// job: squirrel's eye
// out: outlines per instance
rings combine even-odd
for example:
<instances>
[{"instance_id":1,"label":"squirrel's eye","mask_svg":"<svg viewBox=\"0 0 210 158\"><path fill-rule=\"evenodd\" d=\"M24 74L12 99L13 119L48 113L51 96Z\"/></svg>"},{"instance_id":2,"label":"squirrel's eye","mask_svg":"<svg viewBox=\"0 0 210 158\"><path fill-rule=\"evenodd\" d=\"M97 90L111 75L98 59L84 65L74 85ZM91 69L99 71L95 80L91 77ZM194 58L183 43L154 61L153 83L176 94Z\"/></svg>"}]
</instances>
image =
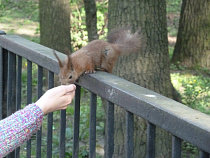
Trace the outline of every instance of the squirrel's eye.
<instances>
[{"instance_id":1,"label":"squirrel's eye","mask_svg":"<svg viewBox=\"0 0 210 158\"><path fill-rule=\"evenodd\" d=\"M72 76L73 75L69 76L69 79L73 78L72 77Z\"/></svg>"}]
</instances>

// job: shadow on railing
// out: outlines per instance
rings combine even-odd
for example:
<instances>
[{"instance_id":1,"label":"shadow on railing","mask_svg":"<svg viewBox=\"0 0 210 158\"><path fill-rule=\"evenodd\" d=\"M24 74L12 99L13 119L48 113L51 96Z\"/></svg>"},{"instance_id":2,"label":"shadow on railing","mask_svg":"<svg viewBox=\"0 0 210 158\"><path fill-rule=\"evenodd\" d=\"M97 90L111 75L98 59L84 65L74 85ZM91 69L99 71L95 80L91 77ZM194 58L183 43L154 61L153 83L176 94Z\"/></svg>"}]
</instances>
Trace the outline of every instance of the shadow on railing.
<instances>
[{"instance_id":1,"label":"shadow on railing","mask_svg":"<svg viewBox=\"0 0 210 158\"><path fill-rule=\"evenodd\" d=\"M181 157L181 149L182 139L196 146L200 149L200 158L209 158L210 148L210 117L202 113L189 108L184 105L144 88L127 81L114 75L103 72L98 72L95 74L85 75L81 77L77 85L75 100L74 116L73 157L78 157L79 149L79 136L80 114L80 87L83 87L91 92L90 118L89 153L90 158L95 157L96 143L96 109L97 105L96 101L97 95L107 100L106 128L107 134L106 141L106 157L112 157L114 150L114 109L115 105L119 106L126 111L126 135L126 157L133 157L134 142L133 135L133 127L134 122L133 117L135 115L144 119L148 122L147 127L147 147L146 152L148 158L155 158L155 130L156 126L168 131L172 134L172 157L175 158ZM48 69L48 88L54 87L54 73L58 75L59 69L56 59L53 54L51 49L48 48L15 35L1 35L0 39L0 119L1 119L11 114L16 110L20 109L21 101L21 86L22 60L24 57L27 61L27 104L32 103L32 95L34 91L32 88L32 63L38 64L37 91L37 97L41 96L43 92L43 69ZM64 109L61 113L60 125L59 158L65 157L65 146L66 112ZM47 157L52 157L52 140L53 134L52 130L53 124L53 113L48 114L47 131ZM42 130L37 132L36 141L36 157L41 157ZM27 141L27 157L31 157L31 141ZM19 148L15 152L11 153L12 157L18 157L19 153ZM57 52L59 58L64 59L65 55Z\"/></svg>"}]
</instances>

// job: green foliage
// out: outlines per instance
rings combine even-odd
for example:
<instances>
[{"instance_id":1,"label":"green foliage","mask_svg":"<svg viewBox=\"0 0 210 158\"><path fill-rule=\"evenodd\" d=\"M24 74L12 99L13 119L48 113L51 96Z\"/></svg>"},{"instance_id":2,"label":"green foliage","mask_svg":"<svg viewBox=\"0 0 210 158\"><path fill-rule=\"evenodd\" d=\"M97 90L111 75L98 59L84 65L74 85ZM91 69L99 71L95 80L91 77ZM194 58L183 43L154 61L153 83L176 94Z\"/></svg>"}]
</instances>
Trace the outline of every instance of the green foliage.
<instances>
[{"instance_id":1,"label":"green foliage","mask_svg":"<svg viewBox=\"0 0 210 158\"><path fill-rule=\"evenodd\" d=\"M74 50L77 50L81 48L82 46L87 45L88 41L88 34L86 29L85 16L85 12L84 5L82 0L76 0L78 1L72 0L71 1L70 3L71 7L71 39L72 45ZM96 1L97 11L97 25L98 33L100 36L100 38L104 38L108 30L107 31L106 25L107 21L106 23L108 9L107 8L108 2L104 1Z\"/></svg>"},{"instance_id":2,"label":"green foliage","mask_svg":"<svg viewBox=\"0 0 210 158\"><path fill-rule=\"evenodd\" d=\"M182 156L185 158L197 158L196 154L197 156L198 154L198 149L196 147L189 143L185 141L182 143L182 147L184 150L182 152Z\"/></svg>"},{"instance_id":3,"label":"green foliage","mask_svg":"<svg viewBox=\"0 0 210 158\"><path fill-rule=\"evenodd\" d=\"M182 70L183 71L187 68L185 66L181 65L179 61L174 64L173 63L170 65L170 69L175 70ZM170 48L169 51L169 53L171 53L173 52L170 52ZM172 54L170 56L172 59Z\"/></svg>"},{"instance_id":4,"label":"green foliage","mask_svg":"<svg viewBox=\"0 0 210 158\"><path fill-rule=\"evenodd\" d=\"M0 10L4 11L4 8L5 10L7 3L8 5L8 0L0 0ZM0 16L1 18L1 13Z\"/></svg>"},{"instance_id":5,"label":"green foliage","mask_svg":"<svg viewBox=\"0 0 210 158\"><path fill-rule=\"evenodd\" d=\"M172 37L173 36L176 37L178 32L177 33L178 30L176 28L172 27L168 26L170 27L167 27L168 31ZM174 20L176 20L175 18Z\"/></svg>"},{"instance_id":6,"label":"green foliage","mask_svg":"<svg viewBox=\"0 0 210 158\"><path fill-rule=\"evenodd\" d=\"M105 38L106 35L108 31L107 26L107 20L108 22L107 18L108 14L107 16L108 12L108 1L96 1L97 13L97 27L100 40L101 39Z\"/></svg>"},{"instance_id":7,"label":"green foliage","mask_svg":"<svg viewBox=\"0 0 210 158\"><path fill-rule=\"evenodd\" d=\"M4 9L3 12L0 12L0 17L4 17L0 19L2 21L6 20L11 21L17 18L19 19L21 18L26 20L25 23L32 21L38 22L39 21L39 17L38 2L37 0L27 0L29 1L23 0L14 1L12 0L7 0L5 1L0 3L0 8ZM31 21L28 21L29 20Z\"/></svg>"},{"instance_id":8,"label":"green foliage","mask_svg":"<svg viewBox=\"0 0 210 158\"><path fill-rule=\"evenodd\" d=\"M0 12L0 22L4 23L9 24L11 25L11 29L7 30L6 33L9 34L16 34L17 29L24 27L28 24L34 25L34 22L39 22L39 5L38 0L28 0L30 1L22 0L15 1L11 0L4 0L4 4L1 0L0 7L1 11ZM74 50L80 49L82 46L87 45L88 41L88 34L86 29L85 16L85 11L84 7L83 0L72 0L70 1L71 13L71 38L72 46ZM100 36L100 38L104 38L107 32L107 16L108 8L107 10L108 1L101 0L97 0L96 2L97 10L97 21L98 33ZM34 36L34 37L23 36L26 38L30 40L38 43L40 42L39 37ZM37 27L35 30L35 35L39 34L40 29L38 23L36 23ZM13 26L14 24L12 23L15 23L15 27Z\"/></svg>"},{"instance_id":9,"label":"green foliage","mask_svg":"<svg viewBox=\"0 0 210 158\"><path fill-rule=\"evenodd\" d=\"M191 108L199 110L203 112L208 112L206 113L210 114L210 111L206 111L207 108L210 108L207 106L210 106L209 104L210 94L210 80L209 78L197 77L190 77L192 78L187 78L185 81L181 81L182 85L184 88L184 92L182 96L182 100L184 104L189 105Z\"/></svg>"},{"instance_id":10,"label":"green foliage","mask_svg":"<svg viewBox=\"0 0 210 158\"><path fill-rule=\"evenodd\" d=\"M173 84L179 91L181 95L182 101L184 104L192 108L208 114L210 114L210 103L209 105L210 99L210 78L205 76L201 75L196 76L187 74L181 75L179 73L173 74L171 74Z\"/></svg>"},{"instance_id":11,"label":"green foliage","mask_svg":"<svg viewBox=\"0 0 210 158\"><path fill-rule=\"evenodd\" d=\"M182 0L166 0L167 8L166 6L167 16L167 23L168 27L167 25L168 32L170 36L176 37L178 31L179 19L181 8Z\"/></svg>"},{"instance_id":12,"label":"green foliage","mask_svg":"<svg viewBox=\"0 0 210 158\"><path fill-rule=\"evenodd\" d=\"M90 113L90 107L89 109L90 100L88 99L86 99L81 102L80 115L80 131L79 138L82 145L80 147L80 157L82 157L83 158L88 156L88 152L89 146L88 148L89 134L89 125L90 119L89 117ZM104 125L103 121L104 115L104 111L102 106L102 102L100 98L98 96L97 101L97 116L96 114L97 123L96 127L97 133L103 133L104 129ZM73 106L67 109L67 115L72 116L73 116L72 110L73 108ZM89 94L87 94L87 91L83 90L82 94L83 98L89 97ZM73 128L72 126L69 130L70 135L73 134ZM67 153L67 155L71 155L72 153L72 148L70 148L71 153ZM67 141L68 139L70 137L67 137ZM74 142L69 142L72 143ZM69 145L71 146L70 143Z\"/></svg>"},{"instance_id":13,"label":"green foliage","mask_svg":"<svg viewBox=\"0 0 210 158\"><path fill-rule=\"evenodd\" d=\"M174 49L175 48L171 46L167 47L169 48L169 57L171 60L173 53Z\"/></svg>"},{"instance_id":14,"label":"green foliage","mask_svg":"<svg viewBox=\"0 0 210 158\"><path fill-rule=\"evenodd\" d=\"M19 34L25 38L29 40L31 40L38 43L40 42L39 37L40 36L31 36L33 30L30 30L37 26L38 28L39 17L38 0L27 0L29 1L23 0L2 0L0 4L0 23L2 24L2 28L0 29L5 29L4 32L5 30L7 34ZM29 30L30 32L30 37L29 35L25 35L25 32Z\"/></svg>"},{"instance_id":15,"label":"green foliage","mask_svg":"<svg viewBox=\"0 0 210 158\"><path fill-rule=\"evenodd\" d=\"M83 5L83 1L81 0L77 0L79 1L71 1L71 5L70 3L71 9L71 39L72 45L74 49L75 50L79 49L83 46L87 44L88 40L87 31L84 29L86 28L85 21L85 10Z\"/></svg>"},{"instance_id":16,"label":"green foliage","mask_svg":"<svg viewBox=\"0 0 210 158\"><path fill-rule=\"evenodd\" d=\"M21 74L22 85L21 89L22 93L21 91L22 97L22 106L23 104L22 108L23 107L27 104L26 97L27 99L27 61L28 60L24 59L22 61L22 76ZM33 63L32 64L32 89L36 89L37 83L37 65ZM34 102L38 99L37 98L36 94L32 94L32 102Z\"/></svg>"},{"instance_id":17,"label":"green foliage","mask_svg":"<svg viewBox=\"0 0 210 158\"><path fill-rule=\"evenodd\" d=\"M178 14L180 13L181 9L182 0L166 0L167 8L167 13L171 13Z\"/></svg>"}]
</instances>

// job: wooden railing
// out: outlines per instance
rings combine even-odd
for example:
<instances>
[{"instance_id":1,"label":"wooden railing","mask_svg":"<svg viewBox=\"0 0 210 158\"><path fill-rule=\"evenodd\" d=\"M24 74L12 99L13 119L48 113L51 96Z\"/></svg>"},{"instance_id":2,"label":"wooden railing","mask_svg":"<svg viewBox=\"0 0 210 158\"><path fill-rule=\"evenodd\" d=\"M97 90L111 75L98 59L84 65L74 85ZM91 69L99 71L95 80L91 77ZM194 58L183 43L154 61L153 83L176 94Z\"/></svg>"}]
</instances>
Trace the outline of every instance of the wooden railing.
<instances>
[{"instance_id":1,"label":"wooden railing","mask_svg":"<svg viewBox=\"0 0 210 158\"><path fill-rule=\"evenodd\" d=\"M73 157L77 158L79 154L79 142L80 108L80 88L82 87L89 90L91 94L90 116L89 155L90 158L95 157L96 152L96 119L97 95L103 98L107 101L106 128L107 133L106 142L106 158L112 158L114 151L114 110L115 106L119 106L126 111L126 143L126 157L134 157L134 141L133 137L134 125L134 115L143 118L148 122L147 127L147 145L146 154L148 158L155 157L155 130L157 126L172 134L172 157L177 158L181 157L181 145L183 140L188 142L194 145L200 149L199 158L209 158L210 148L210 117L207 115L189 108L189 107L144 88L127 81L114 75L103 72L97 72L96 74L84 75L78 81L76 91L74 113L74 126L73 149ZM42 96L43 80L43 69L48 69L48 88L54 87L54 74L58 74L59 70L56 59L53 54L51 49L27 40L18 36L12 35L5 35L3 32L0 36L0 119L9 115L16 110L20 110L21 100L21 80L22 58L27 59L27 103L31 103L33 90L32 87L32 63L38 64L37 81L37 97ZM65 157L65 145L66 111L62 110L60 120L60 133L59 158ZM48 114L47 137L47 157L52 157L52 139L53 113ZM41 154L42 129L36 135L36 156L41 158ZM27 157L31 157L31 143L29 139L27 143ZM15 150L17 151L10 154L11 157L19 157L19 149ZM58 52L58 56L63 60L66 56ZM6 114L4 109L7 109Z\"/></svg>"}]
</instances>

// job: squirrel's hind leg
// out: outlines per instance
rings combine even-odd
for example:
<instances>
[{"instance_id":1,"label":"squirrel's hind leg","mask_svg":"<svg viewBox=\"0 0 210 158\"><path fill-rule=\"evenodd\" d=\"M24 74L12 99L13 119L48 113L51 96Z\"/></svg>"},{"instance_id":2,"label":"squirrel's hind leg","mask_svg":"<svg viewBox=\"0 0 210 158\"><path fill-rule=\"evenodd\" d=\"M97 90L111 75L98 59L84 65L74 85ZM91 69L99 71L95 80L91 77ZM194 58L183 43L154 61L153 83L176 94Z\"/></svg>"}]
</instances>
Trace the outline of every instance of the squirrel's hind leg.
<instances>
[{"instance_id":1,"label":"squirrel's hind leg","mask_svg":"<svg viewBox=\"0 0 210 158\"><path fill-rule=\"evenodd\" d=\"M110 63L108 62L109 60L104 56L102 56L102 60L100 68L101 70L109 73L113 73L112 72L114 66L114 63Z\"/></svg>"}]
</instances>

